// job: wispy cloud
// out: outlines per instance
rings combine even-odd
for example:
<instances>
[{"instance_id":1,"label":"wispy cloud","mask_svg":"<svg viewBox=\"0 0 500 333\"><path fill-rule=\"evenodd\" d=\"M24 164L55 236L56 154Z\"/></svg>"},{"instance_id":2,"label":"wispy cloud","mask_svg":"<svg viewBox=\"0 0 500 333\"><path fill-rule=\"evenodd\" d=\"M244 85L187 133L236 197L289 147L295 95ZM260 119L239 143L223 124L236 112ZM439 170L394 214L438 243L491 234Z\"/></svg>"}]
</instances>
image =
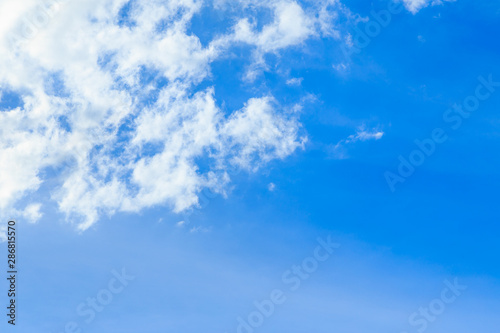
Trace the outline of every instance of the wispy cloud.
<instances>
[{"instance_id":1,"label":"wispy cloud","mask_svg":"<svg viewBox=\"0 0 500 333\"><path fill-rule=\"evenodd\" d=\"M360 141L362 142L370 140L379 140L386 134L382 131L374 129L370 130L367 130L362 127L354 134L350 135L345 139L341 140L331 148L331 153L334 158L339 159L345 159L349 157L347 153L348 146Z\"/></svg>"},{"instance_id":2,"label":"wispy cloud","mask_svg":"<svg viewBox=\"0 0 500 333\"><path fill-rule=\"evenodd\" d=\"M454 2L457 0L402 0L404 3L406 8L411 12L415 14L423 8L424 8L430 5L440 5L444 3L445 2Z\"/></svg>"},{"instance_id":3,"label":"wispy cloud","mask_svg":"<svg viewBox=\"0 0 500 333\"><path fill-rule=\"evenodd\" d=\"M291 78L286 81L286 84L290 86L300 86L302 84L303 78Z\"/></svg>"}]
</instances>

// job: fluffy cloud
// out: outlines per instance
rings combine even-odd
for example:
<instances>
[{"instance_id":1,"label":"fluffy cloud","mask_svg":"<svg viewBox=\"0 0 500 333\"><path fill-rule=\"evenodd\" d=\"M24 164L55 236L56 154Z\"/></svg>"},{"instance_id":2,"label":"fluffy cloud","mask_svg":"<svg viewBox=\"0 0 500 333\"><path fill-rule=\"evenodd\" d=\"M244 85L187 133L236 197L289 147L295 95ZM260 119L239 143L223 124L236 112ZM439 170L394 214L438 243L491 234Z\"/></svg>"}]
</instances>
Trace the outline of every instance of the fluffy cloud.
<instances>
[{"instance_id":1,"label":"fluffy cloud","mask_svg":"<svg viewBox=\"0 0 500 333\"><path fill-rule=\"evenodd\" d=\"M0 207L5 215L14 213L34 222L42 216L43 207L37 203L23 207L26 198L43 187L57 203L60 210L82 230L89 228L103 215L111 215L117 212L135 212L157 205L166 205L179 212L197 205L200 191L207 188L223 194L230 177L227 168L239 168L254 171L271 160L286 158L306 142L298 118L299 106L284 106L269 94L253 96L238 110L221 110L215 96L216 86L200 87L202 81L210 81L211 63L222 58L231 47L243 44L253 48L256 63L262 55L302 45L307 39L334 32L331 21L335 16L336 1L323 1L307 8L294 1L256 1L250 5L272 11L272 19L260 28L255 25L259 17L242 16L248 3L232 2L232 10L225 10L223 2L219 2L219 9L225 11L233 25L204 45L189 29L190 23L206 4L200 0L146 0L142 1L108 0L73 1L69 0L23 1L0 0L0 53L6 56L0 64L0 92L18 97L19 103L0 104ZM144 79L146 73L164 81L162 85Z\"/></svg>"},{"instance_id":2,"label":"fluffy cloud","mask_svg":"<svg viewBox=\"0 0 500 333\"><path fill-rule=\"evenodd\" d=\"M314 23L313 19L309 18L299 4L295 2L288 2L282 1L274 3L275 20L271 23L263 27L261 31L255 31L255 24L251 24L247 18L240 20L235 27L235 40L244 42L256 45L262 52L271 52L301 43L310 36L314 34Z\"/></svg>"}]
</instances>

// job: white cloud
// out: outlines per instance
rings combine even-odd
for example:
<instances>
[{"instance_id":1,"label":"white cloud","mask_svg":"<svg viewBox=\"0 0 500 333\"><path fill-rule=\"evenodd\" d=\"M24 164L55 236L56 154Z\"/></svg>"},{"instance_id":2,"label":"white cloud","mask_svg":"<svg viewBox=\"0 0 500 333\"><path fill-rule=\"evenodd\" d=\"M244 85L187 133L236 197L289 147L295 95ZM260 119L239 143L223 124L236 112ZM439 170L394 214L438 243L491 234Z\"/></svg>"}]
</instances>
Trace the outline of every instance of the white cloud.
<instances>
[{"instance_id":1,"label":"white cloud","mask_svg":"<svg viewBox=\"0 0 500 333\"><path fill-rule=\"evenodd\" d=\"M304 44L306 40L322 36L340 39L340 34L336 28L339 12L350 14L347 9L337 0L327 0L311 1L312 7L305 9L296 1L288 0L258 1L250 2L273 10L273 21L265 25L259 30L255 21L245 18L239 19L234 28L234 33L227 38L232 41L249 44L256 47L253 54L254 62L248 69L245 79L252 82L264 70L268 68L264 58L265 53L275 54L286 48L299 46ZM249 5L249 1L239 1L243 4Z\"/></svg>"},{"instance_id":2,"label":"white cloud","mask_svg":"<svg viewBox=\"0 0 500 333\"><path fill-rule=\"evenodd\" d=\"M345 139L341 140L333 147L331 151L334 158L339 159L344 159L348 158L347 151L347 146L355 143L359 141L363 142L370 140L379 140L383 137L385 132L374 129L370 130L372 131L366 130L363 126L357 130L356 134L350 135Z\"/></svg>"},{"instance_id":3,"label":"white cloud","mask_svg":"<svg viewBox=\"0 0 500 333\"><path fill-rule=\"evenodd\" d=\"M332 65L332 67L338 72L343 73L349 70L350 66L349 64L342 63L336 64Z\"/></svg>"},{"instance_id":4,"label":"white cloud","mask_svg":"<svg viewBox=\"0 0 500 333\"><path fill-rule=\"evenodd\" d=\"M444 3L442 2L454 2L457 0L402 0L404 3L406 8L411 12L415 14L423 8L424 8L430 5L440 5Z\"/></svg>"},{"instance_id":5,"label":"white cloud","mask_svg":"<svg viewBox=\"0 0 500 333\"><path fill-rule=\"evenodd\" d=\"M264 26L261 31L256 31L255 24L253 24L246 18L239 21L235 27L235 40L255 45L263 52L273 52L284 48L302 43L315 32L313 19L307 16L302 7L294 1L280 1L271 3L274 8L274 12L275 18L273 22Z\"/></svg>"},{"instance_id":6,"label":"white cloud","mask_svg":"<svg viewBox=\"0 0 500 333\"><path fill-rule=\"evenodd\" d=\"M276 188L276 185L273 183L269 183L268 188L268 189L270 192L274 192Z\"/></svg>"},{"instance_id":7,"label":"white cloud","mask_svg":"<svg viewBox=\"0 0 500 333\"><path fill-rule=\"evenodd\" d=\"M36 223L43 215L40 211L40 210L42 206L40 203L34 203L36 204L31 204L26 207L24 211L24 216L28 221L32 223Z\"/></svg>"},{"instance_id":8,"label":"white cloud","mask_svg":"<svg viewBox=\"0 0 500 333\"><path fill-rule=\"evenodd\" d=\"M200 226L196 226L198 227L193 227L188 231L191 233L207 233L211 231L211 228L202 227Z\"/></svg>"},{"instance_id":9,"label":"white cloud","mask_svg":"<svg viewBox=\"0 0 500 333\"><path fill-rule=\"evenodd\" d=\"M360 141L374 140L378 140L382 138L384 134L384 132L378 131L374 131L370 132L365 130L361 131L356 133L358 134L349 136L349 137L346 141L346 143L355 142L359 140Z\"/></svg>"},{"instance_id":10,"label":"white cloud","mask_svg":"<svg viewBox=\"0 0 500 333\"><path fill-rule=\"evenodd\" d=\"M287 116L279 116L272 104L273 100L269 97L250 99L244 108L232 114L223 128L222 132L230 147L235 149L238 152L232 156L232 162L246 169L256 169L261 164L277 158L282 159L289 155L298 148L303 146L308 138L302 137L298 142L298 133L300 125L296 120L294 114Z\"/></svg>"},{"instance_id":11,"label":"white cloud","mask_svg":"<svg viewBox=\"0 0 500 333\"><path fill-rule=\"evenodd\" d=\"M286 81L286 84L290 86L300 86L302 84L303 78L291 78Z\"/></svg>"},{"instance_id":12,"label":"white cloud","mask_svg":"<svg viewBox=\"0 0 500 333\"><path fill-rule=\"evenodd\" d=\"M335 1L324 1L316 7L305 9L295 1L257 2L253 5L269 8L274 13L271 21L258 30L252 17L241 18L240 11L227 11L228 22L235 21L235 26L204 45L188 28L194 15L200 11L204 2L196 0L173 1L153 0L135 2L128 14L131 24L119 24L118 14L127 0L90 0L86 1L50 0L43 3L33 0L18 2L0 0L0 53L4 56L0 65L0 93L9 90L20 96L23 103L0 111L0 208L4 215L17 213L34 222L41 218L43 207L38 203L19 210L20 202L44 186L63 213L82 230L89 228L102 216L122 211L135 212L156 205L166 205L179 212L198 205L198 195L205 187L223 194L230 179L226 168L237 167L253 171L271 160L285 158L304 145L306 137L302 135L298 115L269 95L251 97L240 110L222 110L217 106L225 102L214 99L217 87L197 88L201 81L210 79L212 61L223 59L231 47L244 43L254 49L257 60L263 55L302 45L307 39L328 33L327 18L335 18ZM140 75L146 69L169 83L160 88L143 82ZM141 103L154 93L159 97L146 106ZM203 159L210 166L201 170L198 161Z\"/></svg>"}]
</instances>

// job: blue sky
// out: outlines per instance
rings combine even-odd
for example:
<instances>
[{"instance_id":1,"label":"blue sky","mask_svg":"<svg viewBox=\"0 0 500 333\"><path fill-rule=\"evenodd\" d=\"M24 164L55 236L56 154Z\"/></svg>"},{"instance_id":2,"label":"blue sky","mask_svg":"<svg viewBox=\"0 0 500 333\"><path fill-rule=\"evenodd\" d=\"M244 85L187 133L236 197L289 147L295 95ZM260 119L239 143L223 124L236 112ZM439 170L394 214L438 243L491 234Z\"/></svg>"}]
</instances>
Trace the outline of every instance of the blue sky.
<instances>
[{"instance_id":1,"label":"blue sky","mask_svg":"<svg viewBox=\"0 0 500 333\"><path fill-rule=\"evenodd\" d=\"M0 66L0 204L2 219L16 218L19 225L19 332L307 332L497 332L500 289L497 191L500 180L496 150L500 142L500 74L498 36L500 8L496 2L403 0L399 12L362 48L355 39L390 3L386 1L152 1L94 0L85 3L50 1L43 10L30 0L23 6L0 0L0 11L13 17L0 23L1 51L5 60ZM477 87L488 96L457 126L447 118L454 105L477 99ZM257 325L251 326L252 316L276 289L287 299ZM288 279L294 267L309 261L318 263L294 291ZM420 154L415 140L428 140L438 128L448 137L427 155ZM410 160L413 153L426 159L407 177L398 173L401 159ZM340 245L325 261L313 260L317 248L329 238ZM88 300L108 295L113 298L90 317ZM110 292L124 269L129 278L120 292ZM33 23L37 14L46 18L27 36L26 21ZM386 172L405 179L390 187ZM467 286L454 294L449 285ZM420 311L434 307L427 319ZM443 294L455 296L451 302L444 302Z\"/></svg>"}]
</instances>

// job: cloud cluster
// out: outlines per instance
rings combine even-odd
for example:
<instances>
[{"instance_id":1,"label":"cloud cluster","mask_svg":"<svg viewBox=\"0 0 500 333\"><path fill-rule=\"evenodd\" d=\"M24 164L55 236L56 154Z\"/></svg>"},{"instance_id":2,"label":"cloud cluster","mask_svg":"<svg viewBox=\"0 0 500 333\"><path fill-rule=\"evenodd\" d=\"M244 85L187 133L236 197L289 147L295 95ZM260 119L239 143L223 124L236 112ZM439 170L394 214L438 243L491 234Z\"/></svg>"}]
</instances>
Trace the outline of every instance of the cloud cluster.
<instances>
[{"instance_id":1,"label":"cloud cluster","mask_svg":"<svg viewBox=\"0 0 500 333\"><path fill-rule=\"evenodd\" d=\"M269 92L251 97L237 110L223 110L224 101L215 99L217 87L212 80L212 63L227 60L233 49L243 46L251 50L251 58L238 76L252 82L264 70L277 70L266 66L266 54L277 56L289 49L300 50L310 39L323 37L341 40L338 29L339 15L351 15L339 0L267 0L237 1L221 0L206 1L200 0L25 0L21 2L0 0L0 52L3 56L0 68L0 209L5 216L19 215L35 223L43 214L43 205L29 200L36 191L48 192L61 211L82 230L89 228L103 215L111 215L117 212L137 212L156 205L166 205L179 212L198 205L198 194L205 188L223 194L230 180L229 168L239 168L253 172L272 160L285 158L304 145L306 139L299 121L300 105L285 105ZM190 28L193 20L208 7L221 13L227 26L224 30L212 33L210 39L202 41ZM416 11L430 1L405 0L408 10ZM289 78L286 84L299 86L301 79ZM369 139L358 135L349 141Z\"/></svg>"},{"instance_id":2,"label":"cloud cluster","mask_svg":"<svg viewBox=\"0 0 500 333\"><path fill-rule=\"evenodd\" d=\"M253 49L256 62L261 61L263 55L302 45L308 39L323 35L331 27L337 2L329 0L306 6L290 0L242 2L231 2L231 10L220 0L215 8L230 16L227 22L233 22L226 32L215 37L205 46L189 29L191 21L207 4L200 0L99 0L77 1L68 0L22 1L0 0L0 53L6 56L0 64L0 189L0 208L6 215L21 211L27 219L35 221L42 216L43 207L26 199L35 192L45 189L57 203L60 210L82 230L92 226L103 214L111 215L117 212L135 212L157 205L169 205L176 213L197 205L199 192L205 188L223 193L230 178L226 168L236 167L254 171L269 161L288 157L307 140L301 130L296 106L284 106L272 95L254 96L239 110L222 111L219 106L224 102L215 100L216 85L200 87L201 82L210 81L211 65L233 47L243 44ZM248 6L261 7L272 12L272 19L262 26L256 26L259 18L242 15ZM6 101L6 95L16 96L18 102Z\"/></svg>"}]
</instances>

